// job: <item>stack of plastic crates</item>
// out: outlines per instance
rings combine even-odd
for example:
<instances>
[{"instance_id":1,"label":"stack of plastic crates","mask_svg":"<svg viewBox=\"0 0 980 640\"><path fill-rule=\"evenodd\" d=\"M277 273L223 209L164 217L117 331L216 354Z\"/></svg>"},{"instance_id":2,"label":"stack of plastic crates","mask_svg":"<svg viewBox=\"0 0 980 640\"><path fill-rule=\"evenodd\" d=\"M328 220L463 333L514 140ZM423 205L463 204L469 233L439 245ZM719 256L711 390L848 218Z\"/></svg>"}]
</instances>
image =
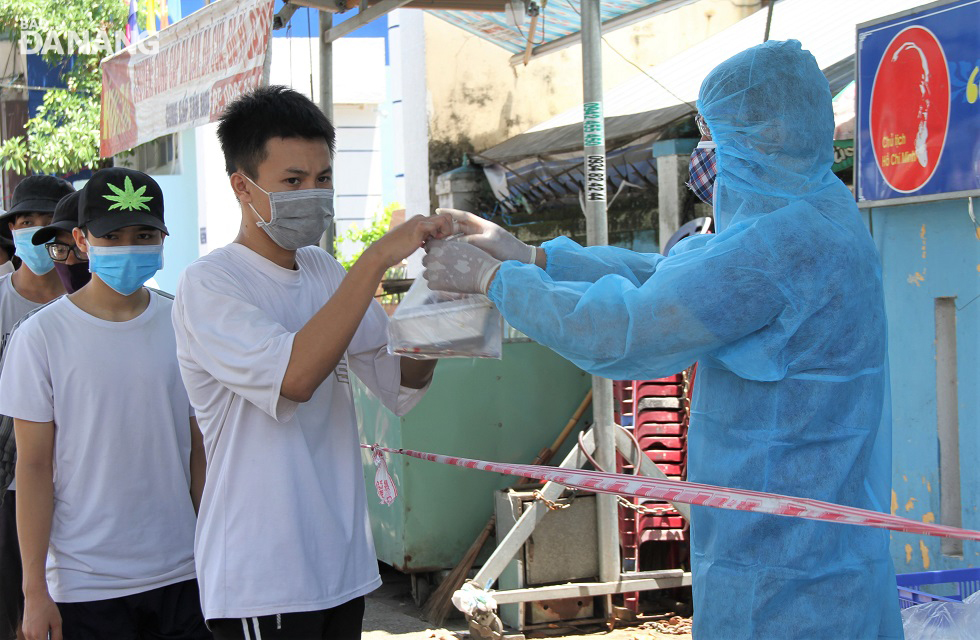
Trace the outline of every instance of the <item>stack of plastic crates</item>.
<instances>
[{"instance_id":1,"label":"stack of plastic crates","mask_svg":"<svg viewBox=\"0 0 980 640\"><path fill-rule=\"evenodd\" d=\"M690 397L689 389L694 377L684 373L655 380L613 382L617 422L632 432L644 454L660 468L668 478L686 480L688 409ZM688 526L681 515L667 502L648 499L628 499L637 508L619 507L619 522L624 571L681 568L689 555ZM617 455L618 472L632 473L636 452L631 452L629 459ZM639 611L638 593L626 593L624 597L624 605L634 611Z\"/></svg>"}]
</instances>

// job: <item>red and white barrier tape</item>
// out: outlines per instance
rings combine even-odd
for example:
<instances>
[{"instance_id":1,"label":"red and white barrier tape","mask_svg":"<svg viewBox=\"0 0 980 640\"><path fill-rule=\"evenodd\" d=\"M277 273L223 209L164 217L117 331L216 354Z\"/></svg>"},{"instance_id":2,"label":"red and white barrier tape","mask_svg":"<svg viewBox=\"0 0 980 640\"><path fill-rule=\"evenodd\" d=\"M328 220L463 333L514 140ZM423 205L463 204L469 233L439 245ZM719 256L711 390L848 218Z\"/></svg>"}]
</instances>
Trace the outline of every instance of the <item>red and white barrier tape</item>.
<instances>
[{"instance_id":1,"label":"red and white barrier tape","mask_svg":"<svg viewBox=\"0 0 980 640\"><path fill-rule=\"evenodd\" d=\"M377 464L378 452L395 453L433 462L557 483L572 488L601 493L635 496L688 504L866 526L930 536L980 541L980 532L936 524L923 523L893 515L811 499L738 489L725 488L683 481L567 468L494 462L401 449L361 444L362 448L372 449Z\"/></svg>"}]
</instances>

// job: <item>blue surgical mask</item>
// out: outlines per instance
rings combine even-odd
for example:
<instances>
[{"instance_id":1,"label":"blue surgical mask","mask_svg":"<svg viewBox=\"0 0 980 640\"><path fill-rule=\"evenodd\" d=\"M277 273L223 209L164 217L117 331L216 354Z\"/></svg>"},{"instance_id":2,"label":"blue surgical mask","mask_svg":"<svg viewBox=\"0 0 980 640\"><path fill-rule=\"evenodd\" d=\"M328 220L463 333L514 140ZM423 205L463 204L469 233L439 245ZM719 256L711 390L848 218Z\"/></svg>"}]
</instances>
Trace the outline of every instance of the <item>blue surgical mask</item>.
<instances>
[{"instance_id":1,"label":"blue surgical mask","mask_svg":"<svg viewBox=\"0 0 980 640\"><path fill-rule=\"evenodd\" d=\"M48 254L45 245L33 245L32 238L41 227L32 227L28 228L14 229L12 233L16 253L33 273L40 276L49 273L54 267L54 263Z\"/></svg>"},{"instance_id":2,"label":"blue surgical mask","mask_svg":"<svg viewBox=\"0 0 980 640\"><path fill-rule=\"evenodd\" d=\"M106 247L89 244L88 250L90 271L95 274L108 286L122 295L131 295L139 289L163 267L163 245L110 246Z\"/></svg>"}]
</instances>

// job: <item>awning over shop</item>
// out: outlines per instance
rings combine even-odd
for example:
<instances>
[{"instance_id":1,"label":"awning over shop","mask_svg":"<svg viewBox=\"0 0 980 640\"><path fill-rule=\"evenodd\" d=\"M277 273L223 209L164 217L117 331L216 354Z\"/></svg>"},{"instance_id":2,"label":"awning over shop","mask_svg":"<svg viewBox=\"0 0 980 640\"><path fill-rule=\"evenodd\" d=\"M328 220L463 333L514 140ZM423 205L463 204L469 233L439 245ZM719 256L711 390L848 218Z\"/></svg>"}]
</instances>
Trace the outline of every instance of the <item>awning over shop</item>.
<instances>
[{"instance_id":1,"label":"awning over shop","mask_svg":"<svg viewBox=\"0 0 980 640\"><path fill-rule=\"evenodd\" d=\"M533 0L526 9L523 2L507 2L507 11L495 13L476 11L436 10L431 13L467 31L492 42L516 54L512 64L522 60L530 39L533 47L530 54L538 55L559 49L579 41L581 23L578 2L567 0ZM696 1L692 0L604 0L601 4L601 18L604 31L613 30ZM529 29L526 17L535 17L533 31Z\"/></svg>"},{"instance_id":2,"label":"awning over shop","mask_svg":"<svg viewBox=\"0 0 980 640\"><path fill-rule=\"evenodd\" d=\"M567 47L580 41L582 25L579 0L513 0L289 0L276 17L277 28L286 24L297 6L305 6L332 13L344 13L358 9L325 33L325 41L331 42L391 11L399 8L422 9L465 30L515 53L512 64ZM697 1L693 0L603 0L600 7L602 31L607 32Z\"/></svg>"},{"instance_id":3,"label":"awning over shop","mask_svg":"<svg viewBox=\"0 0 980 640\"><path fill-rule=\"evenodd\" d=\"M615 192L623 179L638 186L656 183L655 167L649 145L669 131L670 135L696 135L695 130L671 129L692 113L702 80L714 66L738 52L762 42L768 12L757 12L715 35L604 94L610 187ZM582 110L577 106L473 157L480 163L502 165L507 185L498 176L496 193L504 199L506 207L516 210L552 197L576 195L581 187L582 171L580 159ZM861 22L919 4L919 0L827 0L818 4L808 0L782 0L775 5L771 27L771 39L797 39L815 56L829 82L832 94L838 96L835 111L837 125L853 116L853 104L847 116L848 100L853 103L853 95L844 90L854 80L855 26Z\"/></svg>"}]
</instances>

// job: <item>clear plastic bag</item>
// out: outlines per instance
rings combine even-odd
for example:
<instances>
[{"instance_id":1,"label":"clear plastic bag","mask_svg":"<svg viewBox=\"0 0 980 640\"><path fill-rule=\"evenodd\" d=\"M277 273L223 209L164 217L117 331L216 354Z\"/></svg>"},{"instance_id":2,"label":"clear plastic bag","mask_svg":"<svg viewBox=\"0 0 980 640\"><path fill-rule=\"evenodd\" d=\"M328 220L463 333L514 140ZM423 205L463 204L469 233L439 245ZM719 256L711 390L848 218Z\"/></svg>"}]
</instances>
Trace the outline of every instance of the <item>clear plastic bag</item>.
<instances>
[{"instance_id":1,"label":"clear plastic bag","mask_svg":"<svg viewBox=\"0 0 980 640\"><path fill-rule=\"evenodd\" d=\"M962 602L948 602L936 601L912 606L902 611L905 640L975 640L980 637L980 591L968 597Z\"/></svg>"},{"instance_id":2,"label":"clear plastic bag","mask_svg":"<svg viewBox=\"0 0 980 640\"><path fill-rule=\"evenodd\" d=\"M412 285L390 319L388 349L389 353L420 359L429 359L455 357L486 358L502 358L502 317L491 301L484 295L460 294L433 291L429 289L424 278L418 277Z\"/></svg>"}]
</instances>

